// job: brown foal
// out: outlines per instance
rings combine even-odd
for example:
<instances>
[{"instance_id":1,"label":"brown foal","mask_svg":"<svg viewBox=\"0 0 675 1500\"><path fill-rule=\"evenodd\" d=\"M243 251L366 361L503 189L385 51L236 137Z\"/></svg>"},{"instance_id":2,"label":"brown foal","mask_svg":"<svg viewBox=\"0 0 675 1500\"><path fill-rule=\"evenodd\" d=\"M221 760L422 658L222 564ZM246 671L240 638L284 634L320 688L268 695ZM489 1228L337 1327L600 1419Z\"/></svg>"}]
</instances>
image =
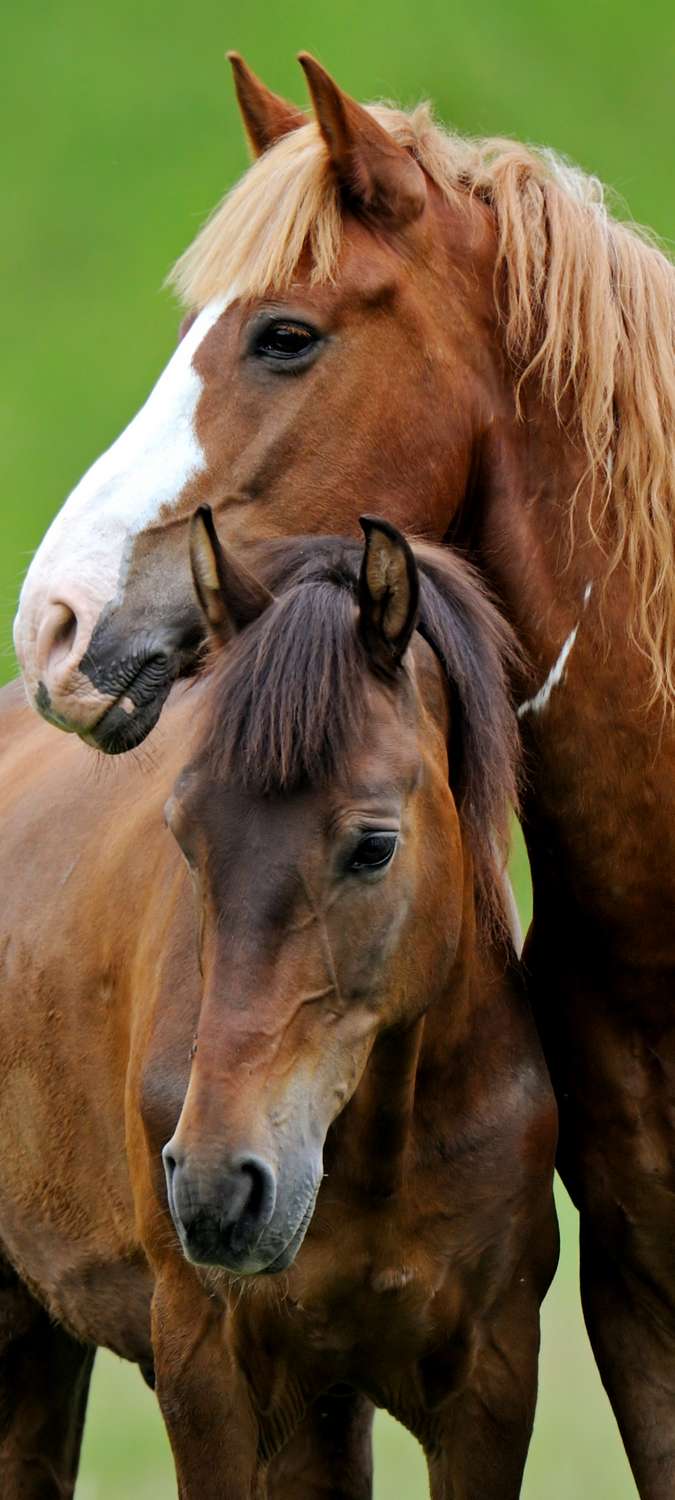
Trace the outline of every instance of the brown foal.
<instances>
[{"instance_id":1,"label":"brown foal","mask_svg":"<svg viewBox=\"0 0 675 1500\"><path fill-rule=\"evenodd\" d=\"M16 1148L0 1158L0 1231L5 1258L0 1467L5 1500L72 1494L93 1346L101 1342L140 1364L155 1385L174 1452L181 1500L368 1499L370 1401L389 1408L425 1445L434 1500L508 1500L518 1494L535 1409L540 1302L556 1266L557 1234L551 1191L557 1113L504 920L501 853L514 786L514 724L505 681L511 638L468 569L448 552L411 548L386 522L365 521L366 546L331 538L264 544L249 554L250 570L220 548L207 512L193 523L192 554L197 591L214 640L213 669L169 706L170 733L143 774L127 760L113 779L80 777L87 752L67 738L55 740L7 689L2 777L5 983L0 1003L1 1108ZM196 718L194 753L179 773Z\"/></svg>"}]
</instances>

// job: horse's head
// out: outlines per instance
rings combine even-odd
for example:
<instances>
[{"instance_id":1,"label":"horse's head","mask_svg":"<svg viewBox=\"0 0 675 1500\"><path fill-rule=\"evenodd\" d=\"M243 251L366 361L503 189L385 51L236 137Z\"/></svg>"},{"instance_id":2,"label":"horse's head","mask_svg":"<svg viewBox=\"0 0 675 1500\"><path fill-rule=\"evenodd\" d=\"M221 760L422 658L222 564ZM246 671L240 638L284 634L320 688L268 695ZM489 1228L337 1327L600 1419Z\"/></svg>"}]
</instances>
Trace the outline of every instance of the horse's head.
<instances>
[{"instance_id":1,"label":"horse's head","mask_svg":"<svg viewBox=\"0 0 675 1500\"><path fill-rule=\"evenodd\" d=\"M478 439L502 398L493 283L496 238L493 217L479 196L441 190L429 172L442 135L425 116L357 105L311 59L303 58L317 114L312 123L264 89L237 60L238 88L250 139L261 154L180 263L175 276L190 310L183 339L141 412L77 485L40 546L24 583L15 630L16 646L32 701L47 717L112 752L138 744L156 721L172 679L191 668L202 631L186 564L185 527L198 504L210 503L227 540L312 532L355 532L357 517L349 495L439 541L474 472Z\"/></svg>"},{"instance_id":2,"label":"horse's head","mask_svg":"<svg viewBox=\"0 0 675 1500\"><path fill-rule=\"evenodd\" d=\"M375 1041L385 1031L411 1027L445 990L478 876L488 906L494 896L495 853L513 791L514 732L502 667L507 634L467 569L452 557L419 565L405 539L386 522L364 519L366 545L328 538L279 541L255 550L255 574L221 549L207 515L200 512L193 526L192 556L197 589L210 627L226 644L214 663L205 730L167 808L167 820L192 870L200 913L203 992L188 1089L174 1136L164 1150L170 1207L187 1256L245 1274L280 1270L290 1264L305 1234L320 1185L325 1134L358 1087Z\"/></svg>"}]
</instances>

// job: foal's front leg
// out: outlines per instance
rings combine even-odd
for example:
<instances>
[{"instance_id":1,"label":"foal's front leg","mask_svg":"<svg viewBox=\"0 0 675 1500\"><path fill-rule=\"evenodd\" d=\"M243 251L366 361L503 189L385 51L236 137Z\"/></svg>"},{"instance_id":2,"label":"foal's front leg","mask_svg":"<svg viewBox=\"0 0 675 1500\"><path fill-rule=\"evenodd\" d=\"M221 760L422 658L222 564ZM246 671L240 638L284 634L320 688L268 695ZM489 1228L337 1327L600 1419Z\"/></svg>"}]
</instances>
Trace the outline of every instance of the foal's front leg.
<instances>
[{"instance_id":1,"label":"foal's front leg","mask_svg":"<svg viewBox=\"0 0 675 1500\"><path fill-rule=\"evenodd\" d=\"M485 1329L476 1362L466 1386L450 1398L443 1414L436 1415L435 1441L426 1442L432 1500L516 1500L520 1493L536 1406L539 1341L539 1294L522 1280Z\"/></svg>"},{"instance_id":2,"label":"foal's front leg","mask_svg":"<svg viewBox=\"0 0 675 1500\"><path fill-rule=\"evenodd\" d=\"M180 1500L262 1500L265 1490L258 1458L258 1430L245 1382L233 1359L227 1340L227 1320L220 1300L210 1298L191 1267L177 1257L159 1271L152 1307L152 1337L155 1360L156 1391L174 1456Z\"/></svg>"},{"instance_id":3,"label":"foal's front leg","mask_svg":"<svg viewBox=\"0 0 675 1500\"><path fill-rule=\"evenodd\" d=\"M270 1463L267 1473L267 1500L371 1500L373 1471L372 1454L372 1429L374 1410L372 1403L358 1392L344 1387L330 1390L315 1400L308 1408L297 1430L282 1450Z\"/></svg>"}]
</instances>

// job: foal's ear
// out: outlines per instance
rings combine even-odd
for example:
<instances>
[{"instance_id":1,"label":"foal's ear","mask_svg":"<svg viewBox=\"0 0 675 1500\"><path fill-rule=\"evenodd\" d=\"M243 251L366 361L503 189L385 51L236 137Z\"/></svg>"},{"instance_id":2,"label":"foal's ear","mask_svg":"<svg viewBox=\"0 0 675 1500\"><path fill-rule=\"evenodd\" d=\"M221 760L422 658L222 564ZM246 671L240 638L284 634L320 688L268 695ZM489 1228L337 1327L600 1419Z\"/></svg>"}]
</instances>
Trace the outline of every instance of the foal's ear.
<instances>
[{"instance_id":1,"label":"foal's ear","mask_svg":"<svg viewBox=\"0 0 675 1500\"><path fill-rule=\"evenodd\" d=\"M259 617L273 601L273 596L220 542L216 532L210 507L204 506L197 510L190 523L190 559L195 590L211 631L225 641Z\"/></svg>"},{"instance_id":2,"label":"foal's ear","mask_svg":"<svg viewBox=\"0 0 675 1500\"><path fill-rule=\"evenodd\" d=\"M359 614L359 630L371 660L378 670L392 674L400 665L416 624L419 598L419 583L417 565L411 548L403 535L385 520L365 515L359 518L366 539L358 586Z\"/></svg>"},{"instance_id":3,"label":"foal's ear","mask_svg":"<svg viewBox=\"0 0 675 1500\"><path fill-rule=\"evenodd\" d=\"M427 197L424 174L414 159L373 117L368 111L340 89L330 76L309 53L299 53L299 61L306 75L320 130L328 147L333 167L343 192L362 207L398 224L410 223L422 213Z\"/></svg>"},{"instance_id":4,"label":"foal's ear","mask_svg":"<svg viewBox=\"0 0 675 1500\"><path fill-rule=\"evenodd\" d=\"M236 51L229 51L227 57L233 70L237 98L247 136L255 158L287 134L307 123L307 117L303 112L268 89Z\"/></svg>"}]
</instances>

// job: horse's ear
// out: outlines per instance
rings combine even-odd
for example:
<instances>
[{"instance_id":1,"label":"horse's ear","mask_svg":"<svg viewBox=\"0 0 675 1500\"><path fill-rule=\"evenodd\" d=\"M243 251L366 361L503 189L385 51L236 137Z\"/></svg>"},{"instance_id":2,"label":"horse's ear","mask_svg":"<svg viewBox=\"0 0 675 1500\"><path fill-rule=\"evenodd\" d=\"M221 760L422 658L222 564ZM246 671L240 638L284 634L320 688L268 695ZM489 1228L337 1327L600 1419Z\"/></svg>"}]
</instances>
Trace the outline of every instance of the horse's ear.
<instances>
[{"instance_id":1,"label":"horse's ear","mask_svg":"<svg viewBox=\"0 0 675 1500\"><path fill-rule=\"evenodd\" d=\"M419 583L417 565L412 549L402 534L385 520L365 515L360 517L360 523L365 535L365 545L358 586L359 629L368 653L376 668L390 674L400 665L416 624L419 599Z\"/></svg>"},{"instance_id":2,"label":"horse's ear","mask_svg":"<svg viewBox=\"0 0 675 1500\"><path fill-rule=\"evenodd\" d=\"M210 507L202 506L193 516L190 527L190 559L195 590L211 631L222 640L226 640L259 617L273 601L273 595L221 544L216 532Z\"/></svg>"},{"instance_id":3,"label":"horse's ear","mask_svg":"<svg viewBox=\"0 0 675 1500\"><path fill-rule=\"evenodd\" d=\"M248 139L255 157L259 156L284 136L308 122L303 112L268 89L248 66L237 52L231 51L226 54L233 70L237 99Z\"/></svg>"},{"instance_id":4,"label":"horse's ear","mask_svg":"<svg viewBox=\"0 0 675 1500\"><path fill-rule=\"evenodd\" d=\"M415 160L373 117L366 109L341 90L330 76L309 53L299 53L299 61L306 75L320 130L328 147L333 167L344 194L362 208L400 224L411 222L422 213L426 200L426 185L423 172Z\"/></svg>"}]
</instances>

